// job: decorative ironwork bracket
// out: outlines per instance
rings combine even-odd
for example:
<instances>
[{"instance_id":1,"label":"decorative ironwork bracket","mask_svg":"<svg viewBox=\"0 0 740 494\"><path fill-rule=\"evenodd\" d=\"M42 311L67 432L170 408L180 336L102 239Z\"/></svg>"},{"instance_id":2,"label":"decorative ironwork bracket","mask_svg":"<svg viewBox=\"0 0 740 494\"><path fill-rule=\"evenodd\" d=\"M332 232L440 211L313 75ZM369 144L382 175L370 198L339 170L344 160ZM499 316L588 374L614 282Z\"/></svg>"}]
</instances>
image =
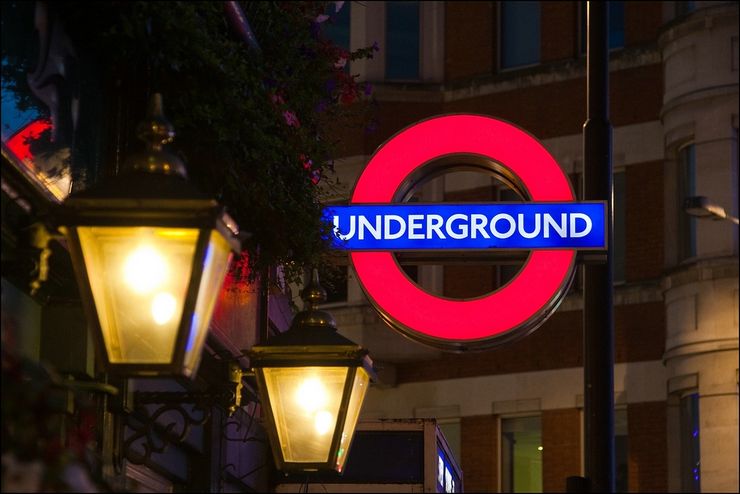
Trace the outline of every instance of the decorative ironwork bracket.
<instances>
[{"instance_id":1,"label":"decorative ironwork bracket","mask_svg":"<svg viewBox=\"0 0 740 494\"><path fill-rule=\"evenodd\" d=\"M251 429L257 397L250 389L244 386L243 377L252 374L242 370L233 362L229 367L229 382L212 390L200 392L137 391L133 393L133 410L129 414L125 424L132 432L122 442L122 454L133 464L146 464L151 458L152 454L163 454L168 446L185 443L193 427L203 426L209 422L216 407L224 409L230 418L243 406L251 402L255 403L247 431ZM227 437L226 428L239 423L233 420L224 421L222 434ZM153 411L146 405L161 405ZM140 444L143 454L132 447ZM246 437L241 437L237 440L247 441Z\"/></svg>"},{"instance_id":2,"label":"decorative ironwork bracket","mask_svg":"<svg viewBox=\"0 0 740 494\"><path fill-rule=\"evenodd\" d=\"M134 432L123 441L122 448L123 455L133 464L147 464L153 453L164 453L170 444L180 444L187 440L193 427L205 425L210 419L213 407L195 404L190 411L180 404L166 404L150 414L144 406L138 407L135 411L128 414L126 425ZM173 413L176 414L176 418L166 424L159 423L159 418ZM132 447L136 444L141 444L144 453L140 453Z\"/></svg>"}]
</instances>

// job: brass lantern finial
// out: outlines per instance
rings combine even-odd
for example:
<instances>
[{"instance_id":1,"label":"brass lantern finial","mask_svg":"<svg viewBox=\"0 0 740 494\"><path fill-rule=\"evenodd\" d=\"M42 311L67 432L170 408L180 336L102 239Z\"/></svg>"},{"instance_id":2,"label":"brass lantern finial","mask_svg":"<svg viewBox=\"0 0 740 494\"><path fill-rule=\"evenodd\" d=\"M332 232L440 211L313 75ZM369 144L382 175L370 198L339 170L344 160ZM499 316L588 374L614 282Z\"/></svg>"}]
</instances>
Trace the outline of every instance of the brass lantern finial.
<instances>
[{"instance_id":1,"label":"brass lantern finial","mask_svg":"<svg viewBox=\"0 0 740 494\"><path fill-rule=\"evenodd\" d=\"M328 328L336 331L336 323L333 316L328 312L318 309L318 305L326 301L327 297L326 290L320 285L319 278L318 269L313 268L311 280L301 293L303 299L307 306L307 308L296 315L291 326L296 328L311 327L319 327Z\"/></svg>"},{"instance_id":2,"label":"brass lantern finial","mask_svg":"<svg viewBox=\"0 0 740 494\"><path fill-rule=\"evenodd\" d=\"M137 136L146 143L146 152L138 153L125 162L124 169L128 171L140 171L149 173L170 174L188 178L185 166L181 159L173 153L167 151L164 146L172 142L176 134L174 127L170 121L165 117L163 110L163 101L161 93L154 93L150 99L146 119L137 126Z\"/></svg>"},{"instance_id":3,"label":"brass lantern finial","mask_svg":"<svg viewBox=\"0 0 740 494\"><path fill-rule=\"evenodd\" d=\"M150 99L148 107L147 120L140 123L137 128L137 136L146 142L148 150L160 151L163 145L171 143L173 141L176 134L174 127L165 116L163 110L163 99L161 93L154 93Z\"/></svg>"},{"instance_id":4,"label":"brass lantern finial","mask_svg":"<svg viewBox=\"0 0 740 494\"><path fill-rule=\"evenodd\" d=\"M325 302L327 299L327 292L321 285L319 281L318 268L313 268L312 273L311 281L304 289L302 293L302 298L308 305L310 310L318 310L318 304Z\"/></svg>"}]
</instances>

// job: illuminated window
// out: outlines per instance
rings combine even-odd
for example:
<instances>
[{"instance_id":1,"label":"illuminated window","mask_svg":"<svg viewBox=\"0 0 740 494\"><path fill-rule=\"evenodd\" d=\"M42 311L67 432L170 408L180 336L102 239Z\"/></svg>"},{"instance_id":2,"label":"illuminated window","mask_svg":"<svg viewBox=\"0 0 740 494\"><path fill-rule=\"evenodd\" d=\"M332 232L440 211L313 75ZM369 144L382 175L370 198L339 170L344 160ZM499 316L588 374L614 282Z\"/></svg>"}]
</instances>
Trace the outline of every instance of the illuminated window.
<instances>
[{"instance_id":1,"label":"illuminated window","mask_svg":"<svg viewBox=\"0 0 740 494\"><path fill-rule=\"evenodd\" d=\"M541 417L519 417L502 419L501 450L501 471L503 492L542 492L542 446Z\"/></svg>"},{"instance_id":2,"label":"illuminated window","mask_svg":"<svg viewBox=\"0 0 740 494\"><path fill-rule=\"evenodd\" d=\"M540 2L532 1L501 1L500 24L501 68L511 68L539 63L540 58Z\"/></svg>"},{"instance_id":3,"label":"illuminated window","mask_svg":"<svg viewBox=\"0 0 740 494\"><path fill-rule=\"evenodd\" d=\"M394 1L386 3L386 27L385 78L389 80L418 80L420 72L420 1Z\"/></svg>"},{"instance_id":4,"label":"illuminated window","mask_svg":"<svg viewBox=\"0 0 740 494\"><path fill-rule=\"evenodd\" d=\"M679 225L679 254L680 260L691 258L696 256L696 218L686 213L683 206L686 198L696 195L696 171L695 146L691 144L680 148L678 158L679 188L679 201L678 205Z\"/></svg>"},{"instance_id":5,"label":"illuminated window","mask_svg":"<svg viewBox=\"0 0 740 494\"><path fill-rule=\"evenodd\" d=\"M701 492L700 471L700 441L699 418L699 397L697 393L692 393L682 397L680 401L680 437L681 471L681 488L682 492Z\"/></svg>"}]
</instances>

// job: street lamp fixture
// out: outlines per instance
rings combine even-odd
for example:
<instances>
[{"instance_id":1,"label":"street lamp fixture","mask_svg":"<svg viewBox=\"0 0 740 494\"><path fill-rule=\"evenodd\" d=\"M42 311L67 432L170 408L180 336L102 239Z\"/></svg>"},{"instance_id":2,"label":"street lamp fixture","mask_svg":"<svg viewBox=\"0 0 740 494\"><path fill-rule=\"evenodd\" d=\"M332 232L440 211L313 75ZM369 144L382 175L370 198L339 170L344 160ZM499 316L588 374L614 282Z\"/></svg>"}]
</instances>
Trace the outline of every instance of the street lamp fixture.
<instances>
[{"instance_id":1,"label":"street lamp fixture","mask_svg":"<svg viewBox=\"0 0 740 494\"><path fill-rule=\"evenodd\" d=\"M296 315L288 331L270 338L267 343L253 347L249 355L257 381L260 399L266 419L266 425L276 465L284 472L343 471L359 414L370 381L375 379L373 365L367 351L352 341L338 334L334 318L327 312L318 310L318 304L326 300L326 291L319 285L318 271L314 269L311 281L302 294L308 308Z\"/></svg>"},{"instance_id":2,"label":"street lamp fixture","mask_svg":"<svg viewBox=\"0 0 740 494\"><path fill-rule=\"evenodd\" d=\"M60 228L66 236L83 302L96 340L96 347L106 370L130 376L165 375L193 376L197 370L214 307L233 252L240 252L237 226L215 200L198 191L188 182L184 163L163 147L174 139L174 128L163 116L161 94L155 94L150 101L148 117L138 128L138 136L147 143L146 151L127 160L120 175L89 189L72 194L63 204L59 217Z\"/></svg>"},{"instance_id":3,"label":"street lamp fixture","mask_svg":"<svg viewBox=\"0 0 740 494\"><path fill-rule=\"evenodd\" d=\"M705 196L693 196L685 199L684 208L689 215L701 218L709 218L715 220L727 220L737 224L739 223L738 218L727 214L723 207L718 205Z\"/></svg>"}]
</instances>

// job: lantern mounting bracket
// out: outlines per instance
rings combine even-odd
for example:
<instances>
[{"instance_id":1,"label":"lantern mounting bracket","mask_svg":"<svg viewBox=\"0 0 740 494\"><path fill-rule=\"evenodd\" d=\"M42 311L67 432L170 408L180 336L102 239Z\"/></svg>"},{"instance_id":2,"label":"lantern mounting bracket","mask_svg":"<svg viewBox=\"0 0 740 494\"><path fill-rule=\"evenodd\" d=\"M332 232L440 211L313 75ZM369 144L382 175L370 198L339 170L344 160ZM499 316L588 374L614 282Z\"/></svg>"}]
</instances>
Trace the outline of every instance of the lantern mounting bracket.
<instances>
[{"instance_id":1,"label":"lantern mounting bracket","mask_svg":"<svg viewBox=\"0 0 740 494\"><path fill-rule=\"evenodd\" d=\"M258 400L257 396L248 386L244 386L242 378L252 373L240 369L236 364L229 365L230 377L229 382L205 391L170 392L166 391L136 391L132 393L134 409L128 413L127 425L133 432L122 443L122 452L126 459L135 464L144 464L150 462L152 454L162 454L169 445L179 445L186 442L192 429L207 424L211 419L216 408L225 410L228 417L222 424L222 435L228 436L227 429L236 425L236 431L240 432L241 422L233 418L235 414L240 408L253 404L245 435L230 440L246 442L254 439L249 437ZM147 405L161 405L154 409Z\"/></svg>"},{"instance_id":2,"label":"lantern mounting bracket","mask_svg":"<svg viewBox=\"0 0 740 494\"><path fill-rule=\"evenodd\" d=\"M34 279L30 283L30 292L32 296L36 294L44 282L48 281L49 263L49 258L52 252L49 244L51 240L59 240L63 239L63 235L50 229L47 225L42 222L36 222L30 226L30 241L31 247L38 250L39 259L36 266Z\"/></svg>"},{"instance_id":3,"label":"lantern mounting bracket","mask_svg":"<svg viewBox=\"0 0 740 494\"><path fill-rule=\"evenodd\" d=\"M237 409L251 401L257 401L257 396L243 385L243 377L254 376L253 372L242 370L236 362L230 362L228 366L228 382L204 391L189 391L181 392L159 391L134 391L133 396L133 402L135 407L154 404L171 405L191 404L197 407L208 407L219 406L227 410L229 416L233 416Z\"/></svg>"}]
</instances>

